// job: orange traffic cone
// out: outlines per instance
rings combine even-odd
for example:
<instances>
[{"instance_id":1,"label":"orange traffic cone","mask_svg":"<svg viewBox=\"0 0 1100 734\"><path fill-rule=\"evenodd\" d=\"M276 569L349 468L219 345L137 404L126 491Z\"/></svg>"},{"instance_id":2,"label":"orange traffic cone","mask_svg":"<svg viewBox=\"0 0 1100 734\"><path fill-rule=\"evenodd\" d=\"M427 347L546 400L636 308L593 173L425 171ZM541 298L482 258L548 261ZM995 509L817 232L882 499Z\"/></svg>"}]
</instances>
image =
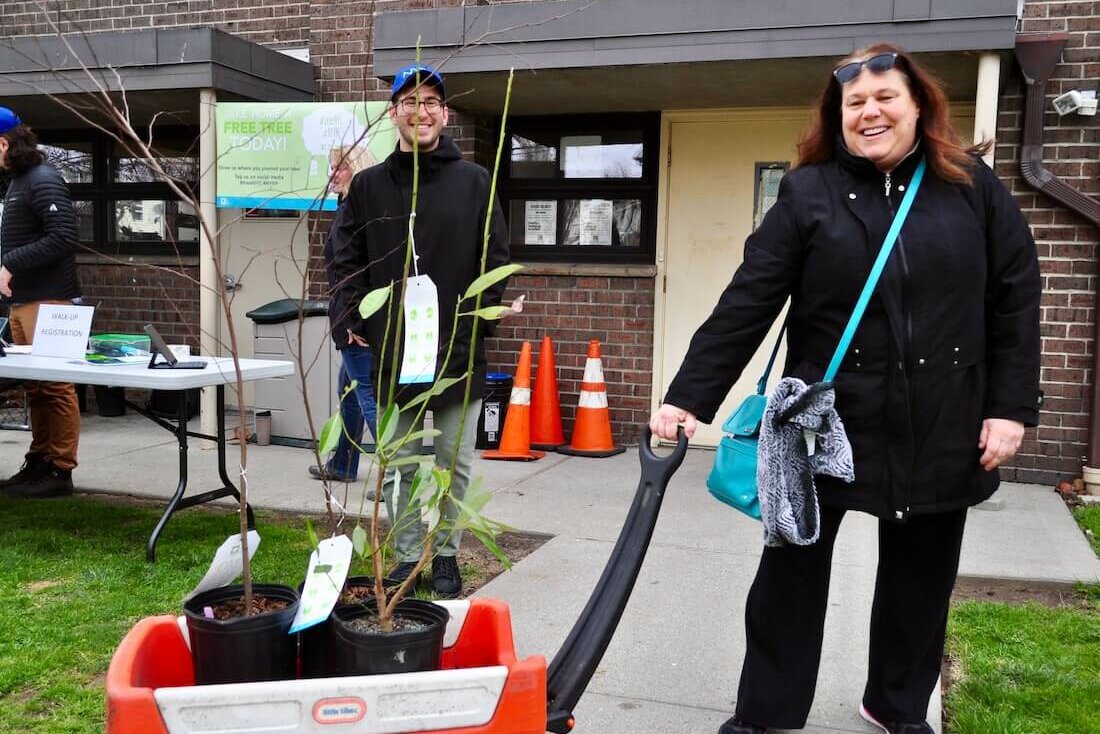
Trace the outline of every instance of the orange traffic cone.
<instances>
[{"instance_id":1,"label":"orange traffic cone","mask_svg":"<svg viewBox=\"0 0 1100 734\"><path fill-rule=\"evenodd\" d=\"M534 385L533 401L531 407L531 427L530 436L532 448L553 450L565 444L560 407L552 340L549 336L545 336L542 342Z\"/></svg>"},{"instance_id":2,"label":"orange traffic cone","mask_svg":"<svg viewBox=\"0 0 1100 734\"><path fill-rule=\"evenodd\" d=\"M481 456L485 459L529 461L541 458L546 454L540 451L531 451L530 444L531 361L532 343L524 341L517 366L500 444L497 450L484 451Z\"/></svg>"},{"instance_id":3,"label":"orange traffic cone","mask_svg":"<svg viewBox=\"0 0 1100 734\"><path fill-rule=\"evenodd\" d=\"M608 457L624 452L625 448L615 446L612 439L607 397L600 354L600 344L598 340L591 340L589 346L570 446L558 448L558 453L580 456L599 457Z\"/></svg>"}]
</instances>

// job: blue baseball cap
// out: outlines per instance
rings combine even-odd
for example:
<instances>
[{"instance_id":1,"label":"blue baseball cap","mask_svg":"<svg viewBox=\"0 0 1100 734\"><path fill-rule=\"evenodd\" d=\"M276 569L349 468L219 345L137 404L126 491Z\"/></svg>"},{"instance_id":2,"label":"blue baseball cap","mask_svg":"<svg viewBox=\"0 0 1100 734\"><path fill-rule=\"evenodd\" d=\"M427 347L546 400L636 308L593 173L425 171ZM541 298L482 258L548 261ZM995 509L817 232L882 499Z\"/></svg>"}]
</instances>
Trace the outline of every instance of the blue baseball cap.
<instances>
[{"instance_id":1,"label":"blue baseball cap","mask_svg":"<svg viewBox=\"0 0 1100 734\"><path fill-rule=\"evenodd\" d=\"M442 96L446 97L443 76L435 68L421 64L413 64L400 69L396 74L391 89L391 101L406 88L416 83L418 72L421 84L438 88Z\"/></svg>"},{"instance_id":2,"label":"blue baseball cap","mask_svg":"<svg viewBox=\"0 0 1100 734\"><path fill-rule=\"evenodd\" d=\"M13 111L8 108L0 106L0 135L8 132L23 123Z\"/></svg>"}]
</instances>

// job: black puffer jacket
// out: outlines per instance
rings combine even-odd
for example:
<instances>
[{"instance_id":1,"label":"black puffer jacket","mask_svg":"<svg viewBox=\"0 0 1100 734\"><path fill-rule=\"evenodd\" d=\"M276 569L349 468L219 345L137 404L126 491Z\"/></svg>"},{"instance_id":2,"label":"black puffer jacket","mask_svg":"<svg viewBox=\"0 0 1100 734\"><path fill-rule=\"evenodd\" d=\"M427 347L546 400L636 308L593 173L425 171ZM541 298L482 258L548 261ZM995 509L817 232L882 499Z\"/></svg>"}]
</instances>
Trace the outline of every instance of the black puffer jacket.
<instances>
[{"instance_id":1,"label":"black puffer jacket","mask_svg":"<svg viewBox=\"0 0 1100 734\"><path fill-rule=\"evenodd\" d=\"M1035 246L1023 215L1006 189L985 165L975 160L972 186L946 184L928 172L836 379L837 408L851 440L855 465L855 483L819 477L818 492L821 504L866 511L886 519L961 508L987 499L999 485L998 474L981 469L977 446L983 418L1005 418L1036 425L1039 405L1039 272ZM778 201L746 244L744 261L713 312L696 333L683 364L664 399L708 422L764 337L788 296L792 298L788 327L788 352L784 373L811 383L821 380L921 154L909 155L890 176L891 187L871 162L842 151L834 162L795 169L782 179Z\"/></svg>"},{"instance_id":2,"label":"black puffer jacket","mask_svg":"<svg viewBox=\"0 0 1100 734\"><path fill-rule=\"evenodd\" d=\"M80 292L75 256L78 245L78 233L73 205L66 183L60 174L48 164L42 163L12 178L5 196L2 222L0 226L0 255L3 264L12 274L11 286L13 295L8 301L15 303L28 303L46 300L66 300L78 297Z\"/></svg>"},{"instance_id":3,"label":"black puffer jacket","mask_svg":"<svg viewBox=\"0 0 1100 734\"><path fill-rule=\"evenodd\" d=\"M365 338L376 352L375 370L383 369L377 385L387 386L394 345L387 345L387 314L384 308L365 322L358 316L357 305L367 292L393 283L399 285L405 271L406 247L412 188L412 154L396 150L383 162L357 174L330 230L335 288L329 310L336 315L332 330L337 334L349 329ZM462 159L461 153L450 138L442 135L437 149L419 157L420 182L414 234L420 274L428 274L438 290L440 335L437 353L437 369L444 364L457 300L479 275L485 219L488 211L490 176L484 168ZM494 204L485 270L489 271L509 261L508 231L498 200ZM466 372L473 318L460 316L451 354L443 376L457 376ZM483 342L493 323L481 320L475 352L475 369L472 397L482 396L486 367ZM482 306L499 305L507 282L502 280L483 293ZM462 400L463 386L461 382L438 399L432 405L451 404ZM426 384L399 386L399 404L426 388ZM400 307L395 297L389 314L390 340ZM473 301L463 302L463 310L473 309Z\"/></svg>"}]
</instances>

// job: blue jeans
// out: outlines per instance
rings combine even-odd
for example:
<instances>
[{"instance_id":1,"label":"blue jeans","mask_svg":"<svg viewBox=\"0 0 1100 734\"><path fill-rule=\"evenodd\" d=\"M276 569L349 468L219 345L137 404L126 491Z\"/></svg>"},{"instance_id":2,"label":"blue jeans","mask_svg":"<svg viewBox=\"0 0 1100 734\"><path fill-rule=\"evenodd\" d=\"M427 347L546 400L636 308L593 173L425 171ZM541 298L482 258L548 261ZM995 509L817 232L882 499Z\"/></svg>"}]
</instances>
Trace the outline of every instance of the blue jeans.
<instances>
[{"instance_id":1,"label":"blue jeans","mask_svg":"<svg viewBox=\"0 0 1100 734\"><path fill-rule=\"evenodd\" d=\"M360 453L355 444L361 444L365 425L370 427L371 435L375 435L377 421L375 400L371 374L373 354L369 347L350 345L341 350L342 364L339 376L338 395L341 399L340 408L344 429L340 436L336 449L326 465L327 471L342 477L353 478L357 475ZM354 393L342 398L352 380L358 381Z\"/></svg>"}]
</instances>

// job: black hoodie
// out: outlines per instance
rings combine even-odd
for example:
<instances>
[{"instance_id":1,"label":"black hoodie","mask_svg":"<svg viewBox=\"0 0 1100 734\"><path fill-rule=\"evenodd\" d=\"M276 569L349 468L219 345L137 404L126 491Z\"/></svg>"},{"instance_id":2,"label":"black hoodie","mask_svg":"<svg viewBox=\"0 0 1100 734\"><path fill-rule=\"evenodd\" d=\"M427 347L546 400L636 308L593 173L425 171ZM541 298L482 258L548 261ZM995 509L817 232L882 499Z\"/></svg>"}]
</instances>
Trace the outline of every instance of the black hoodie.
<instances>
[{"instance_id":1,"label":"black hoodie","mask_svg":"<svg viewBox=\"0 0 1100 734\"><path fill-rule=\"evenodd\" d=\"M358 316L358 303L369 291L393 283L397 289L405 272L407 233L412 194L413 154L396 150L385 161L356 175L331 228L334 290L330 305L334 339L345 344L347 328L365 338L375 351L376 386L384 397L394 359L393 332L399 311L396 291L388 317L384 308L365 321ZM419 156L420 181L414 235L420 275L428 274L439 292L439 335L437 372L444 366L457 300L481 272L482 245L491 179L485 168L464 160L451 138L441 135L437 149ZM500 203L496 200L484 271L489 271L509 261L508 233ZM467 368L472 317L460 317L454 342L443 376L461 376ZM483 340L492 322L479 322L472 396L476 398L482 395L485 370ZM481 306L499 305L505 288L503 280L484 292ZM401 403L426 388L426 384L398 386L397 401ZM435 401L436 405L460 402L463 392L461 383ZM462 311L473 309L473 299L462 304ZM389 344L384 344L389 319Z\"/></svg>"}]
</instances>

